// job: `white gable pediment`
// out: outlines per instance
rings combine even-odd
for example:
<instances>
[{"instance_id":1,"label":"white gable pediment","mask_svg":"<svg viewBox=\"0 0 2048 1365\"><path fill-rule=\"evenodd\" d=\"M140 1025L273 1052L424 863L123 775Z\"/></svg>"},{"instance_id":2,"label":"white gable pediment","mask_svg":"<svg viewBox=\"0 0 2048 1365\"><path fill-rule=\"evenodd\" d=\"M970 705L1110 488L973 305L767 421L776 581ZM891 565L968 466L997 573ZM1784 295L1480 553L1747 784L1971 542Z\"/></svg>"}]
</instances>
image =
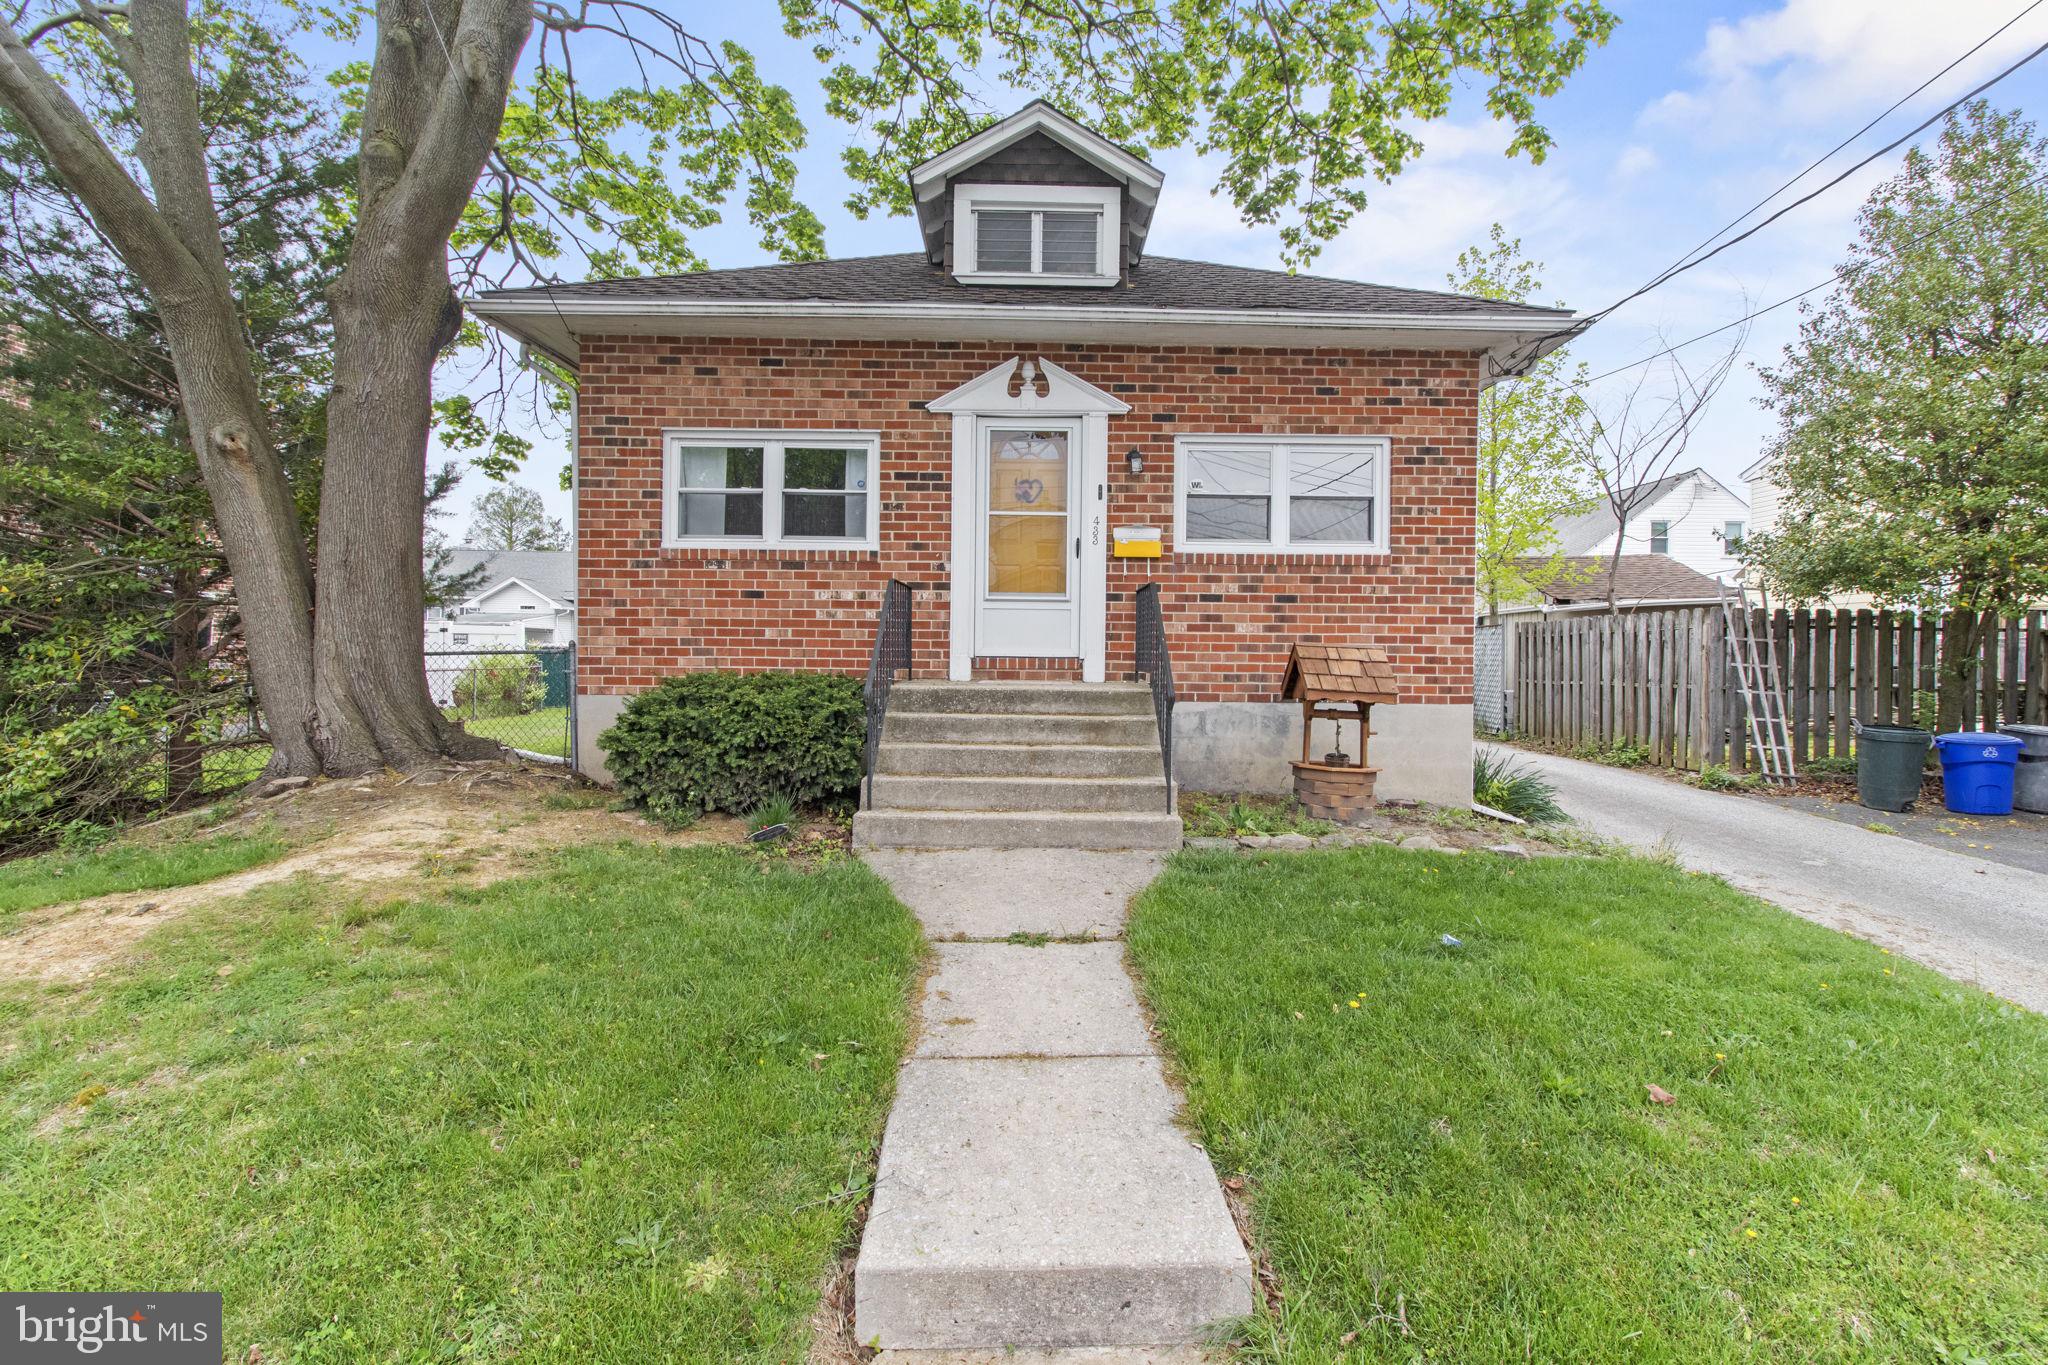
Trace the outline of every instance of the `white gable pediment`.
<instances>
[{"instance_id":1,"label":"white gable pediment","mask_svg":"<svg viewBox=\"0 0 2048 1365\"><path fill-rule=\"evenodd\" d=\"M508 576L490 584L462 604L462 611L485 611L489 609L485 604L491 599L515 587L523 590L552 610L561 610L563 605L516 576Z\"/></svg>"},{"instance_id":2,"label":"white gable pediment","mask_svg":"<svg viewBox=\"0 0 2048 1365\"><path fill-rule=\"evenodd\" d=\"M926 404L926 411L943 414L966 413L1035 412L1066 415L1121 414L1129 412L1130 405L1041 357L1015 357Z\"/></svg>"}]
</instances>

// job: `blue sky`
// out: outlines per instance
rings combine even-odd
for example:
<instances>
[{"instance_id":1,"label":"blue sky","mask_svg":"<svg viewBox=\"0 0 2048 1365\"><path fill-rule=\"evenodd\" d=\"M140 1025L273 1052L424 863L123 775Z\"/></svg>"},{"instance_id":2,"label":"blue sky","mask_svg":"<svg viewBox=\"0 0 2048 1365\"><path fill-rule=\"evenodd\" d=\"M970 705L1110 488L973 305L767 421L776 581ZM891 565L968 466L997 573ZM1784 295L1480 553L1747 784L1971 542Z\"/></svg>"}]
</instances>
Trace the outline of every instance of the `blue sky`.
<instances>
[{"instance_id":1,"label":"blue sky","mask_svg":"<svg viewBox=\"0 0 2048 1365\"><path fill-rule=\"evenodd\" d=\"M1313 273L1439 289L1460 250L1481 240L1497 220L1544 266L1548 294L1586 312L1623 296L2023 9L2027 0L1785 0L1699 5L1673 0L1608 0L1623 24L1565 91L1539 108L1557 143L1543 166L1502 156L1510 132L1488 120L1474 91L1457 100L1449 118L1418 131L1427 149L1394 184L1373 188L1370 207L1311 267ZM1598 374L1826 279L1854 234L1854 213L1869 189L1896 171L1902 151L1882 159L1744 243L1605 320L1572 348ZM840 206L848 188L837 161L846 130L825 115L810 53L778 32L771 6L732 6L730 35L753 48L766 76L792 90L812 133L800 163L799 190L824 220L834 256L914 250L917 236L909 219L856 220ZM1161 254L1272 268L1280 264L1276 232L1243 227L1225 199L1209 199L1215 169L1183 151L1155 156L1168 181L1147 249ZM1740 370L1716 402L1687 457L1743 494L1738 473L1755 458L1773 427L1751 365L1771 362L1796 333L1797 311L1788 307L1754 323ZM1799 188L1813 188L2048 38L2046 5L1861 139ZM566 456L560 432L535 427L536 454L519 480L541 490L559 514L568 511L555 477ZM705 231L698 248L717 267L766 262L742 221ZM1998 85L1991 98L2026 111L2048 102L2048 56ZM489 485L472 473L452 502L446 529L460 536L469 500ZM989 89L984 98L1006 111L1031 93ZM1705 364L1726 338L1689 348L1685 357ZM605 78L594 60L578 57L578 73L595 84Z\"/></svg>"}]
</instances>

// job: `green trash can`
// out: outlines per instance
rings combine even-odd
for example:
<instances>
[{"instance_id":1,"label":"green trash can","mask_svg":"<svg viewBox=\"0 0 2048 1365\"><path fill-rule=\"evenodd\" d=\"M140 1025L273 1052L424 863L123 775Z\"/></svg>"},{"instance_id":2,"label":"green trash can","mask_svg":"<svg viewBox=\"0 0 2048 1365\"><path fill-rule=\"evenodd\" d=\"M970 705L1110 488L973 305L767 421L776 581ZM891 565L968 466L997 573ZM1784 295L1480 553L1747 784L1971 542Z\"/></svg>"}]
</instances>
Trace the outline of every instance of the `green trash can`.
<instances>
[{"instance_id":1,"label":"green trash can","mask_svg":"<svg viewBox=\"0 0 2048 1365\"><path fill-rule=\"evenodd\" d=\"M1859 800L1864 807L1885 812L1904 812L1918 798L1922 782L1925 760L1933 739L1930 732L1915 727L1876 723L1859 723L1857 730L1857 780Z\"/></svg>"}]
</instances>

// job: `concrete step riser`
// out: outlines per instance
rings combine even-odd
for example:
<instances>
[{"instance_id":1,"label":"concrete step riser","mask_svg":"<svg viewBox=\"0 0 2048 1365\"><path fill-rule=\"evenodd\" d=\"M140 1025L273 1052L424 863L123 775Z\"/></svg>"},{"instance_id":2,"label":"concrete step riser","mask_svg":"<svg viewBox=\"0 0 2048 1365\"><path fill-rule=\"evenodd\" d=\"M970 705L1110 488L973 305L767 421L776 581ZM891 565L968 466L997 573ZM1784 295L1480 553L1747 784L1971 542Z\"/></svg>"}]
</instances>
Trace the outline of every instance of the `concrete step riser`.
<instances>
[{"instance_id":1,"label":"concrete step riser","mask_svg":"<svg viewBox=\"0 0 2048 1365\"><path fill-rule=\"evenodd\" d=\"M968 713L909 712L901 709L892 701L883 732L884 742L1133 745L1158 749L1157 724L1149 710L1141 715L1062 715L1040 714L987 715Z\"/></svg>"},{"instance_id":2,"label":"concrete step riser","mask_svg":"<svg viewBox=\"0 0 2048 1365\"><path fill-rule=\"evenodd\" d=\"M890 707L914 711L997 715L1042 714L1147 715L1154 713L1150 693L1144 686L1129 684L1060 684L904 682L892 689Z\"/></svg>"},{"instance_id":3,"label":"concrete step riser","mask_svg":"<svg viewBox=\"0 0 2048 1365\"><path fill-rule=\"evenodd\" d=\"M873 805L878 810L917 810L1057 812L1166 811L1166 788L1163 779L1076 778L957 777L882 775L873 780Z\"/></svg>"},{"instance_id":4,"label":"concrete step riser","mask_svg":"<svg viewBox=\"0 0 2048 1365\"><path fill-rule=\"evenodd\" d=\"M878 751L877 768L883 774L986 777L1163 778L1162 760L1157 748L1059 745L972 745L907 743L885 740Z\"/></svg>"},{"instance_id":5,"label":"concrete step riser","mask_svg":"<svg viewBox=\"0 0 2048 1365\"><path fill-rule=\"evenodd\" d=\"M1178 815L1134 813L982 812L877 809L858 812L853 821L853 842L861 848L948 849L1021 849L1036 848L1176 850L1182 845L1182 825Z\"/></svg>"},{"instance_id":6,"label":"concrete step riser","mask_svg":"<svg viewBox=\"0 0 2048 1365\"><path fill-rule=\"evenodd\" d=\"M1250 1311L1247 1265L1229 1263L1219 1251L1206 1263L1185 1266L1083 1267L1038 1270L1004 1267L955 1272L884 1269L865 1270L857 1280L856 1326L866 1339L927 1349L987 1347L1005 1344L1049 1348L1144 1346L1203 1340L1221 1326Z\"/></svg>"}]
</instances>

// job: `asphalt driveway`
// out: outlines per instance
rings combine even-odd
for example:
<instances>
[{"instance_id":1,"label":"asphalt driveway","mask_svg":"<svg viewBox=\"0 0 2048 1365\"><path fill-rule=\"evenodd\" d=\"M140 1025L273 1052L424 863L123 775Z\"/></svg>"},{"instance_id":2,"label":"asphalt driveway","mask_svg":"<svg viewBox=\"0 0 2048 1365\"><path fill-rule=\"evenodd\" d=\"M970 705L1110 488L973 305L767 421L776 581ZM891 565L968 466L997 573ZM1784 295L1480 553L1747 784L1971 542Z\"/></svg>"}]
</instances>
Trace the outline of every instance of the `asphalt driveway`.
<instances>
[{"instance_id":1,"label":"asphalt driveway","mask_svg":"<svg viewBox=\"0 0 2048 1365\"><path fill-rule=\"evenodd\" d=\"M1519 764L1537 770L1554 783L1565 812L1599 835L1645 850L1667 843L1688 868L1709 872L1799 915L1872 941L1949 975L2039 1011L2048 1012L2048 875L1868 830L1773 802L1703 792L1667 779L1544 754L1509 749Z\"/></svg>"}]
</instances>

